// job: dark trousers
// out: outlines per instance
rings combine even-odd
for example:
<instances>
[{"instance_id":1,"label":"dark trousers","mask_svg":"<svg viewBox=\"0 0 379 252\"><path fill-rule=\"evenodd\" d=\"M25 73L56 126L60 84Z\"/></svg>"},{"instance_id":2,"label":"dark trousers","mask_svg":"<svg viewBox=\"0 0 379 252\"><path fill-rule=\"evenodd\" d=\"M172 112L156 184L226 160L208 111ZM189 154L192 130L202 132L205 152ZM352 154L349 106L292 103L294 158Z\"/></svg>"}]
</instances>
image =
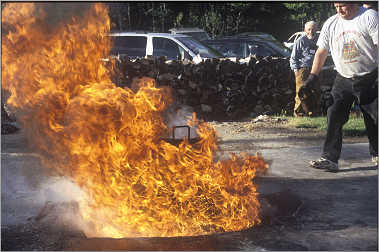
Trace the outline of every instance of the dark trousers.
<instances>
[{"instance_id":1,"label":"dark trousers","mask_svg":"<svg viewBox=\"0 0 379 252\"><path fill-rule=\"evenodd\" d=\"M376 70L364 76L355 78L345 78L338 74L337 75L331 92L333 99L333 104L327 109L327 133L323 148L322 158L323 157L336 163L339 160L342 146L342 126L348 121L351 108L354 101L358 104L363 114L365 125L367 131L369 142L369 151L372 156L378 156L378 74Z\"/></svg>"}]
</instances>

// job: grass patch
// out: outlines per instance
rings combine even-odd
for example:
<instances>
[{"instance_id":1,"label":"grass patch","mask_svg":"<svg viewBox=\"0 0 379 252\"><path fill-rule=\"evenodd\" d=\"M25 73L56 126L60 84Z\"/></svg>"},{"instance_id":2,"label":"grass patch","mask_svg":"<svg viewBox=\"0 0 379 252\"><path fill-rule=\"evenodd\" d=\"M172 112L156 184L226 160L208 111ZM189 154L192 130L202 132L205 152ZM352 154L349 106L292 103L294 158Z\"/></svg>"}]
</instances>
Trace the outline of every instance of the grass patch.
<instances>
[{"instance_id":1,"label":"grass patch","mask_svg":"<svg viewBox=\"0 0 379 252\"><path fill-rule=\"evenodd\" d=\"M326 117L286 117L290 126L297 128L303 128L321 130L326 130L327 124L326 126L326 121L327 121ZM366 136L367 134L364 123L363 117L350 116L348 122L344 125L343 130L343 134L346 136Z\"/></svg>"}]
</instances>

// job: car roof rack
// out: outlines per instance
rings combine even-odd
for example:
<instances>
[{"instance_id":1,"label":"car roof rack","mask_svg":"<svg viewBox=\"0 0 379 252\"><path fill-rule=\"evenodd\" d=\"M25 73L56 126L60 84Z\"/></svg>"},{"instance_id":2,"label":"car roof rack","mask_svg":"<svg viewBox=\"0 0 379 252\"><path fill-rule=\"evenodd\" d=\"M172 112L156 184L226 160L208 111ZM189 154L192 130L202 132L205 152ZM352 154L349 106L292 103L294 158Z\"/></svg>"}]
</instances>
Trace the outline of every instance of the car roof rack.
<instances>
[{"instance_id":1,"label":"car roof rack","mask_svg":"<svg viewBox=\"0 0 379 252\"><path fill-rule=\"evenodd\" d=\"M183 28L172 28L168 30L171 32L206 32L202 29L197 27L185 27Z\"/></svg>"},{"instance_id":2,"label":"car roof rack","mask_svg":"<svg viewBox=\"0 0 379 252\"><path fill-rule=\"evenodd\" d=\"M129 33L144 34L151 33L151 31L137 30L112 30L109 32L114 33Z\"/></svg>"}]
</instances>

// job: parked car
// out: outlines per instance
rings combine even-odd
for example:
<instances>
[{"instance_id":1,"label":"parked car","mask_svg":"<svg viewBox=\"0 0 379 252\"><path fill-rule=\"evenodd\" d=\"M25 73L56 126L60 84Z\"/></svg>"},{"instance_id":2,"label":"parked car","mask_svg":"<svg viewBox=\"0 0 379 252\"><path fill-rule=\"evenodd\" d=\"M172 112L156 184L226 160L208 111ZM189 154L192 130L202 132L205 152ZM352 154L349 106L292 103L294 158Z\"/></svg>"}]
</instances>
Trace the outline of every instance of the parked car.
<instances>
[{"instance_id":1,"label":"parked car","mask_svg":"<svg viewBox=\"0 0 379 252\"><path fill-rule=\"evenodd\" d=\"M181 34L159 33L150 33L128 32L122 32L118 33L111 33L109 36L113 37L113 47L111 51L111 55L118 56L126 56L130 58L143 58L149 56L157 57L161 56L165 56L170 60L182 60L186 59L191 60L197 63L209 58L219 58L223 56L218 52L207 45L189 36Z\"/></svg>"},{"instance_id":2,"label":"parked car","mask_svg":"<svg viewBox=\"0 0 379 252\"><path fill-rule=\"evenodd\" d=\"M201 41L202 40L204 40L211 39L211 38L207 32L202 29L198 28L194 27L196 28L173 28L169 30L172 34L184 34L195 38Z\"/></svg>"},{"instance_id":3,"label":"parked car","mask_svg":"<svg viewBox=\"0 0 379 252\"><path fill-rule=\"evenodd\" d=\"M305 35L305 32L303 31L301 32L297 32L291 35L286 42L283 42L284 46L285 46L290 49L292 50L293 47L297 39L298 39L303 35ZM321 31L317 31L318 35L320 32Z\"/></svg>"},{"instance_id":4,"label":"parked car","mask_svg":"<svg viewBox=\"0 0 379 252\"><path fill-rule=\"evenodd\" d=\"M272 35L267 33L259 32L244 32L242 33L237 34L234 36L250 36L264 39L269 40L277 41L277 39Z\"/></svg>"},{"instance_id":5,"label":"parked car","mask_svg":"<svg viewBox=\"0 0 379 252\"><path fill-rule=\"evenodd\" d=\"M289 54L290 56L291 52L292 51L287 48L288 47L283 46L281 42L271 35L266 33L252 32L248 32L250 33L245 33L234 35L234 37L238 37L241 38L246 37L267 42L272 47L286 55Z\"/></svg>"},{"instance_id":6,"label":"parked car","mask_svg":"<svg viewBox=\"0 0 379 252\"><path fill-rule=\"evenodd\" d=\"M267 33L259 32L245 32L233 36L238 37L244 37L246 36L258 39L263 39L261 40L269 41L273 44L274 44L277 49L280 50L284 50L290 52L290 50L283 46L281 42L272 35Z\"/></svg>"},{"instance_id":7,"label":"parked car","mask_svg":"<svg viewBox=\"0 0 379 252\"><path fill-rule=\"evenodd\" d=\"M274 43L270 41L249 36L232 36L211 40L206 40L203 42L220 52L226 57L232 57L245 58L251 55L264 56L262 57L268 56L289 57L290 53L287 49L282 46L280 47Z\"/></svg>"}]
</instances>

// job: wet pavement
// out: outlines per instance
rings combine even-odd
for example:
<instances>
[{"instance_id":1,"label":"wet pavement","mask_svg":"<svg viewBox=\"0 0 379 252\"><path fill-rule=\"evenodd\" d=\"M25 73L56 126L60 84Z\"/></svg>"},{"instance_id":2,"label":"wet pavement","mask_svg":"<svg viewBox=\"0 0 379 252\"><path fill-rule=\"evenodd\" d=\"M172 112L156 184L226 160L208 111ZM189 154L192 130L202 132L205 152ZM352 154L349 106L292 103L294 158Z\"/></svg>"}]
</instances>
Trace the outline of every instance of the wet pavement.
<instances>
[{"instance_id":1,"label":"wet pavement","mask_svg":"<svg viewBox=\"0 0 379 252\"><path fill-rule=\"evenodd\" d=\"M76 229L72 223L56 218L59 213L67 210L75 195L75 191L66 192L63 198L61 191L70 188L69 182L46 180L46 171L42 168L37 155L25 147L26 141L21 131L15 134L2 135L1 175L2 199L1 223L2 227L2 250L250 250L275 250L297 251L314 250L351 250L378 251L378 178L377 167L371 163L367 143L344 144L341 159L339 164L341 171L337 173L332 173L321 170L313 169L308 166L308 161L319 157L321 150L319 142L303 144L281 139L273 139L235 138L231 137L222 139L220 147L220 157L226 157L229 151L245 151L251 154L260 152L271 164L267 175L255 179L263 206L263 225L238 232L191 237L149 238L125 238L121 239L101 238L86 238L81 231ZM43 213L43 208L49 208L49 212Z\"/></svg>"}]
</instances>

